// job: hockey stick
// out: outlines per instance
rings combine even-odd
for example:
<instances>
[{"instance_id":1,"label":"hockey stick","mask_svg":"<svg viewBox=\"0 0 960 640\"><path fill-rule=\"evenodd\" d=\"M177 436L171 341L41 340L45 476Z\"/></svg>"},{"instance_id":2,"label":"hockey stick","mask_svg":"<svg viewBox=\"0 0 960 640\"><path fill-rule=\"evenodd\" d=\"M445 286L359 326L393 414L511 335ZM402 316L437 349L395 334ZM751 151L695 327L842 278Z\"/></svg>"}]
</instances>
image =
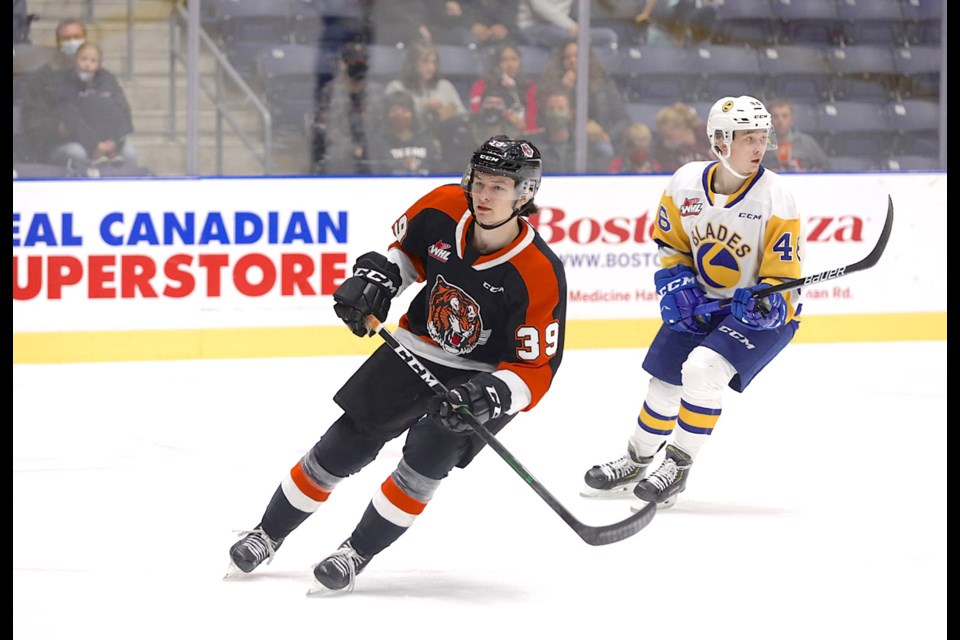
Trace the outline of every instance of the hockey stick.
<instances>
[{"instance_id":1,"label":"hockey stick","mask_svg":"<svg viewBox=\"0 0 960 640\"><path fill-rule=\"evenodd\" d=\"M790 289L804 287L844 276L876 266L885 249L892 229L894 214L892 199L888 194L888 207L883 228L874 248L866 257L855 263L842 267L832 269L803 278L794 279L753 292L752 297L764 297L774 293ZM697 307L695 315L700 316L704 314L725 310L732 304L732 298L715 300Z\"/></svg>"},{"instance_id":2,"label":"hockey stick","mask_svg":"<svg viewBox=\"0 0 960 640\"><path fill-rule=\"evenodd\" d=\"M487 428L469 413L464 413L471 427L515 472L519 474L536 493L588 544L596 546L617 542L634 535L649 524L656 512L656 503L650 502L638 512L623 520L609 525L591 526L581 523L504 447ZM373 316L368 316L366 320L368 327L379 334L386 344L439 396L445 396L447 389L440 381Z\"/></svg>"}]
</instances>

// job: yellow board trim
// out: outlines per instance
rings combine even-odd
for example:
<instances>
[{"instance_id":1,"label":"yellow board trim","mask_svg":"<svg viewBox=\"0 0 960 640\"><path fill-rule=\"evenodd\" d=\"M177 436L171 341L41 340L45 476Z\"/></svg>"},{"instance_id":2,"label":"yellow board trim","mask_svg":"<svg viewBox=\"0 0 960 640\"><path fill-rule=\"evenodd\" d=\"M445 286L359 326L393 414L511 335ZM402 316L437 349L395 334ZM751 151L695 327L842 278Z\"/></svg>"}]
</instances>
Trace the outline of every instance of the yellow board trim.
<instances>
[{"instance_id":1,"label":"yellow board trim","mask_svg":"<svg viewBox=\"0 0 960 640\"><path fill-rule=\"evenodd\" d=\"M45 364L169 360L303 357L338 355L367 355L382 343L377 338L359 339L342 326L282 327L260 328L20 333L13 333L13 364ZM805 317L793 343L828 343L947 340L946 312L927 313L871 314ZM636 319L632 320L568 320L565 348L569 349L646 348L661 325L658 319Z\"/></svg>"}]
</instances>

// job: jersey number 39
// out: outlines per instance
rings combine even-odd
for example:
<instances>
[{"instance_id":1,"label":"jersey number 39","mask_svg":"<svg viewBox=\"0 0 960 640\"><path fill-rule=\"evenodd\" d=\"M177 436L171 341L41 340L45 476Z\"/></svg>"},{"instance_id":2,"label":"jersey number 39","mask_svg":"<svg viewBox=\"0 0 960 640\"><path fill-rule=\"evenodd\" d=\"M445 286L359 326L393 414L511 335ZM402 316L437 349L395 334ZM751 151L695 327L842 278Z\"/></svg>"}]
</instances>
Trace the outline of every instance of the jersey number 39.
<instances>
[{"instance_id":1,"label":"jersey number 39","mask_svg":"<svg viewBox=\"0 0 960 640\"><path fill-rule=\"evenodd\" d=\"M519 327L516 332L516 338L518 342L517 353L518 359L528 361L536 360L543 353L548 357L552 357L558 351L559 335L559 325L558 321L552 321L545 329L542 336L539 330L535 327L527 325Z\"/></svg>"}]
</instances>

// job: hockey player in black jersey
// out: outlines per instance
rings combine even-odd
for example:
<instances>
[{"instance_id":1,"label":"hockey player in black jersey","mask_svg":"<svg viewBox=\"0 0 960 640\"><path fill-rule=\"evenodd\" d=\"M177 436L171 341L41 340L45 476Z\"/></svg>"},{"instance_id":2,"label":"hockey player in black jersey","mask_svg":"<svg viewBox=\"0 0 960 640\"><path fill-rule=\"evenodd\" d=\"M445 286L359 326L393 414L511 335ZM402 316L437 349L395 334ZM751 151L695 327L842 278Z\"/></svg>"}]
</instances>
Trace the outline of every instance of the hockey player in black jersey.
<instances>
[{"instance_id":1,"label":"hockey player in black jersey","mask_svg":"<svg viewBox=\"0 0 960 640\"><path fill-rule=\"evenodd\" d=\"M324 502L339 482L373 461L386 442L406 432L402 458L372 498L355 529L339 548L312 569L318 584L328 589L352 589L356 575L377 555L409 529L453 467L465 468L484 445L459 412L465 408L492 433L498 433L518 412L531 410L548 391L563 356L566 307L566 282L562 263L528 222L542 175L540 152L529 142L495 135L474 152L460 183L437 187L418 200L392 226L395 238L385 255L372 251L357 258L352 274L334 291L334 310L356 336L373 336L365 321L369 315L385 322L393 298L413 283L423 284L400 321L394 337L428 366L450 391L440 398L385 344L372 354L333 397L344 412L281 481L258 524L229 549L231 567L227 576L250 572L274 554L287 536Z\"/></svg>"}]
</instances>

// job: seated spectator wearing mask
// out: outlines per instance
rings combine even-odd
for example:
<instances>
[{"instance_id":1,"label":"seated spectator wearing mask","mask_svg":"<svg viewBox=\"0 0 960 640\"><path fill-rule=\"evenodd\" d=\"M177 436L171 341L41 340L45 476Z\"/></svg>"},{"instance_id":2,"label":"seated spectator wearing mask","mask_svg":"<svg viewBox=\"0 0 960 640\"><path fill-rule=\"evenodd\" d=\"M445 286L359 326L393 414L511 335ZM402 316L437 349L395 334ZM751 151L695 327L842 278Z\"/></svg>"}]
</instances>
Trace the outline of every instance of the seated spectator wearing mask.
<instances>
[{"instance_id":1,"label":"seated spectator wearing mask","mask_svg":"<svg viewBox=\"0 0 960 640\"><path fill-rule=\"evenodd\" d=\"M87 39L86 28L81 21L74 19L64 19L56 27L57 52L48 63L29 74L25 82L21 114L26 140L25 161L44 163L50 162L53 150L68 141L66 128L60 113L60 96L63 74L73 68L77 50Z\"/></svg>"}]
</instances>

